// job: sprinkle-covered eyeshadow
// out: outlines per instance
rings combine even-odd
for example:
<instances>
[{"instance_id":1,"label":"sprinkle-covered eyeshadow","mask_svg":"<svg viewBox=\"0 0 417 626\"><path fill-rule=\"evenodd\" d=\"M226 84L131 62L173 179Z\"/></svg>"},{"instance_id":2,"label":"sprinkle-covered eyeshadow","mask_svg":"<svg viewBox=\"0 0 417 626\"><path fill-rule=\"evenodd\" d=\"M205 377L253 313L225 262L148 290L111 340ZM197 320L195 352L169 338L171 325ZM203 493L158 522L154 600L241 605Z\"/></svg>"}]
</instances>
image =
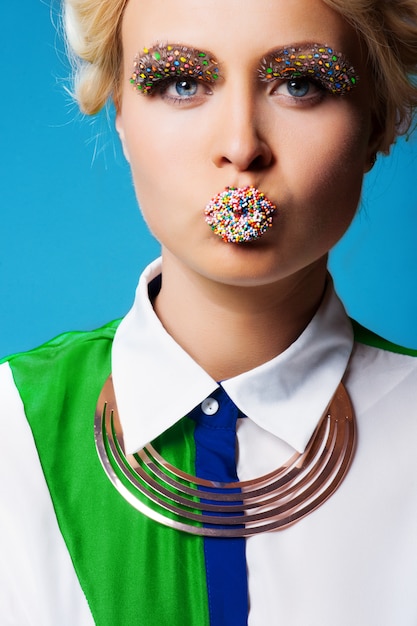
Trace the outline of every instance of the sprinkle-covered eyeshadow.
<instances>
[{"instance_id":1,"label":"sprinkle-covered eyeshadow","mask_svg":"<svg viewBox=\"0 0 417 626\"><path fill-rule=\"evenodd\" d=\"M300 48L288 47L269 54L262 60L259 75L262 82L283 79L310 78L321 84L323 88L335 95L342 95L352 90L358 82L358 77L356 71L342 54L335 52L332 48L319 44L314 44L306 48Z\"/></svg>"},{"instance_id":2,"label":"sprinkle-covered eyeshadow","mask_svg":"<svg viewBox=\"0 0 417 626\"><path fill-rule=\"evenodd\" d=\"M185 78L189 77L203 81L210 84L217 80L219 76L218 64L208 53L180 45L172 45L159 45L149 49L145 48L142 55L137 55L134 61L133 71L130 82L135 86L138 92L147 95L151 94L153 87L165 79L178 77Z\"/></svg>"},{"instance_id":3,"label":"sprinkle-covered eyeshadow","mask_svg":"<svg viewBox=\"0 0 417 626\"><path fill-rule=\"evenodd\" d=\"M273 217L276 211L276 207L263 193L253 186L240 187L242 188L228 187L212 199L205 208L205 220L215 234L219 236L223 241L231 243L244 243L252 241L262 236L272 225Z\"/></svg>"}]
</instances>

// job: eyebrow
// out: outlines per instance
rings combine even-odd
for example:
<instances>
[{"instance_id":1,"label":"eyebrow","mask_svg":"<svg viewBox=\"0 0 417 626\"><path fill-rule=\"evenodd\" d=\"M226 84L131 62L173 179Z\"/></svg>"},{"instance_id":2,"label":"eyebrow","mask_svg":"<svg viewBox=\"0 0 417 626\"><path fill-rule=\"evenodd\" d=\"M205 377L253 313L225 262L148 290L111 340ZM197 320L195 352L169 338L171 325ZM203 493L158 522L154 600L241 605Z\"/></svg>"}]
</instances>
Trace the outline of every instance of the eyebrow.
<instances>
[{"instance_id":1,"label":"eyebrow","mask_svg":"<svg viewBox=\"0 0 417 626\"><path fill-rule=\"evenodd\" d=\"M302 77L310 78L320 83L326 90L335 95L344 95L355 87L359 79L357 72L344 54L335 51L332 47L317 43L305 43L301 44L293 44L268 52L262 59L258 74L261 82L268 82L272 80L287 79Z\"/></svg>"},{"instance_id":2,"label":"eyebrow","mask_svg":"<svg viewBox=\"0 0 417 626\"><path fill-rule=\"evenodd\" d=\"M164 79L187 76L209 83L215 82L219 76L219 65L214 56L211 52L179 44L165 44L157 43L149 48L144 48L142 54L138 53L135 58L133 70L130 81L140 93L147 95L151 94L154 87Z\"/></svg>"}]
</instances>

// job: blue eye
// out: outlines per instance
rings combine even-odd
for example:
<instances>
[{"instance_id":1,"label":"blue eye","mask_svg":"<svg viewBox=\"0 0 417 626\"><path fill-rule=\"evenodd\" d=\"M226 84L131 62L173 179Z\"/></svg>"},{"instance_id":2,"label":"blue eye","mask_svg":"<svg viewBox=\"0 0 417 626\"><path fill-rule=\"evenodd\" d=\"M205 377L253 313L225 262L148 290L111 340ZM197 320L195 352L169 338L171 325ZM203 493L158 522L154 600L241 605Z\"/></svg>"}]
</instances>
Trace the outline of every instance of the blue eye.
<instances>
[{"instance_id":1,"label":"blue eye","mask_svg":"<svg viewBox=\"0 0 417 626\"><path fill-rule=\"evenodd\" d=\"M202 104L208 96L212 94L211 86L203 80L187 76L179 76L175 78L168 78L155 83L152 92L155 98L160 98L168 104L179 106L190 107Z\"/></svg>"},{"instance_id":2,"label":"blue eye","mask_svg":"<svg viewBox=\"0 0 417 626\"><path fill-rule=\"evenodd\" d=\"M311 106L321 101L326 96L326 91L321 84L305 76L295 76L284 79L277 79L271 95L278 97L281 103L290 105Z\"/></svg>"},{"instance_id":3,"label":"blue eye","mask_svg":"<svg viewBox=\"0 0 417 626\"><path fill-rule=\"evenodd\" d=\"M197 82L192 79L183 79L173 82L167 89L167 91L170 91L170 95L174 95L172 91L175 91L175 95L186 98L196 95L198 88Z\"/></svg>"},{"instance_id":4,"label":"blue eye","mask_svg":"<svg viewBox=\"0 0 417 626\"><path fill-rule=\"evenodd\" d=\"M309 92L311 87L311 83L308 79L302 78L296 78L288 80L287 85L287 89L289 94L293 97L298 97L300 98L306 96Z\"/></svg>"}]
</instances>

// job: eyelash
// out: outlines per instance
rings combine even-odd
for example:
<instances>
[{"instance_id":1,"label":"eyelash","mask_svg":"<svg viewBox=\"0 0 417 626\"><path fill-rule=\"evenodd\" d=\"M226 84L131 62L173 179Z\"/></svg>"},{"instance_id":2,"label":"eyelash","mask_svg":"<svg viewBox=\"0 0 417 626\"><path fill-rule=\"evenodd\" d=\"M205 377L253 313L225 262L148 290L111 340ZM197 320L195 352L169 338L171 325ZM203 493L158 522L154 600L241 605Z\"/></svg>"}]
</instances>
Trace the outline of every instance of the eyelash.
<instances>
[{"instance_id":1,"label":"eyelash","mask_svg":"<svg viewBox=\"0 0 417 626\"><path fill-rule=\"evenodd\" d=\"M188 74L184 74L173 77L166 77L154 83L151 89L148 93L149 96L157 97L158 96L167 101L173 104L181 105L188 104L195 101L196 99L205 95L210 95L211 91L210 87L211 83L205 81ZM168 89L176 84L182 82L190 82L194 83L197 89L204 88L205 93L200 95L198 93L182 97L178 93L178 97L167 93Z\"/></svg>"},{"instance_id":2,"label":"eyelash","mask_svg":"<svg viewBox=\"0 0 417 626\"><path fill-rule=\"evenodd\" d=\"M151 89L148 93L149 96L160 97L171 104L179 106L185 106L189 104L194 103L206 95L211 95L211 84L186 74L175 77L164 78L154 83ZM289 86L292 81L307 81L316 91L312 94L308 93L300 96L295 96L288 92L288 95L276 94L271 94L286 98L299 106L316 103L322 100L328 92L325 86L318 81L306 76L289 76L285 78L269 81L274 91L285 85ZM167 93L170 87L182 82L193 82L198 90L199 86L205 89L205 93L201 94L196 93L188 96L175 96Z\"/></svg>"},{"instance_id":3,"label":"eyelash","mask_svg":"<svg viewBox=\"0 0 417 626\"><path fill-rule=\"evenodd\" d=\"M281 85L288 85L292 82L306 82L315 89L315 94L307 94L304 96L294 96L289 93L287 97L292 99L300 104L303 102L317 100L317 101L321 100L327 96L331 96L334 95L325 82L312 77L309 75L300 74L292 76L278 77L268 80L268 84L276 91Z\"/></svg>"},{"instance_id":4,"label":"eyelash","mask_svg":"<svg viewBox=\"0 0 417 626\"><path fill-rule=\"evenodd\" d=\"M306 93L308 94L296 96L289 93L287 97L292 99L300 104L307 101L320 100L330 93L324 84L319 81L314 79L307 75L297 75L293 76L289 76L284 78L277 78L269 83L273 88L273 92L278 90L280 86L287 86L289 90L291 82L295 82L306 83L315 90L313 94Z\"/></svg>"}]
</instances>

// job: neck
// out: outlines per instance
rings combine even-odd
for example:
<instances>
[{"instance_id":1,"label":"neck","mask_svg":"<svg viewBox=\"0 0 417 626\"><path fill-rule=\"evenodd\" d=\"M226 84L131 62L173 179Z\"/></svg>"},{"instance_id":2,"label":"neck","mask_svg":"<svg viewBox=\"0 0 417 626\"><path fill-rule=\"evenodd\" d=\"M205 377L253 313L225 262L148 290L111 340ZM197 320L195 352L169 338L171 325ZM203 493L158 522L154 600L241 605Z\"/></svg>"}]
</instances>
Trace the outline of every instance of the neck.
<instances>
[{"instance_id":1,"label":"neck","mask_svg":"<svg viewBox=\"0 0 417 626\"><path fill-rule=\"evenodd\" d=\"M285 350L299 337L314 315L322 299L326 278L326 258L294 275L277 283L255 287L236 287L211 281L195 273L183 265L170 259L163 258L163 276L162 287L155 303L155 311L167 331L200 366L216 380L225 380L265 363Z\"/></svg>"}]
</instances>

